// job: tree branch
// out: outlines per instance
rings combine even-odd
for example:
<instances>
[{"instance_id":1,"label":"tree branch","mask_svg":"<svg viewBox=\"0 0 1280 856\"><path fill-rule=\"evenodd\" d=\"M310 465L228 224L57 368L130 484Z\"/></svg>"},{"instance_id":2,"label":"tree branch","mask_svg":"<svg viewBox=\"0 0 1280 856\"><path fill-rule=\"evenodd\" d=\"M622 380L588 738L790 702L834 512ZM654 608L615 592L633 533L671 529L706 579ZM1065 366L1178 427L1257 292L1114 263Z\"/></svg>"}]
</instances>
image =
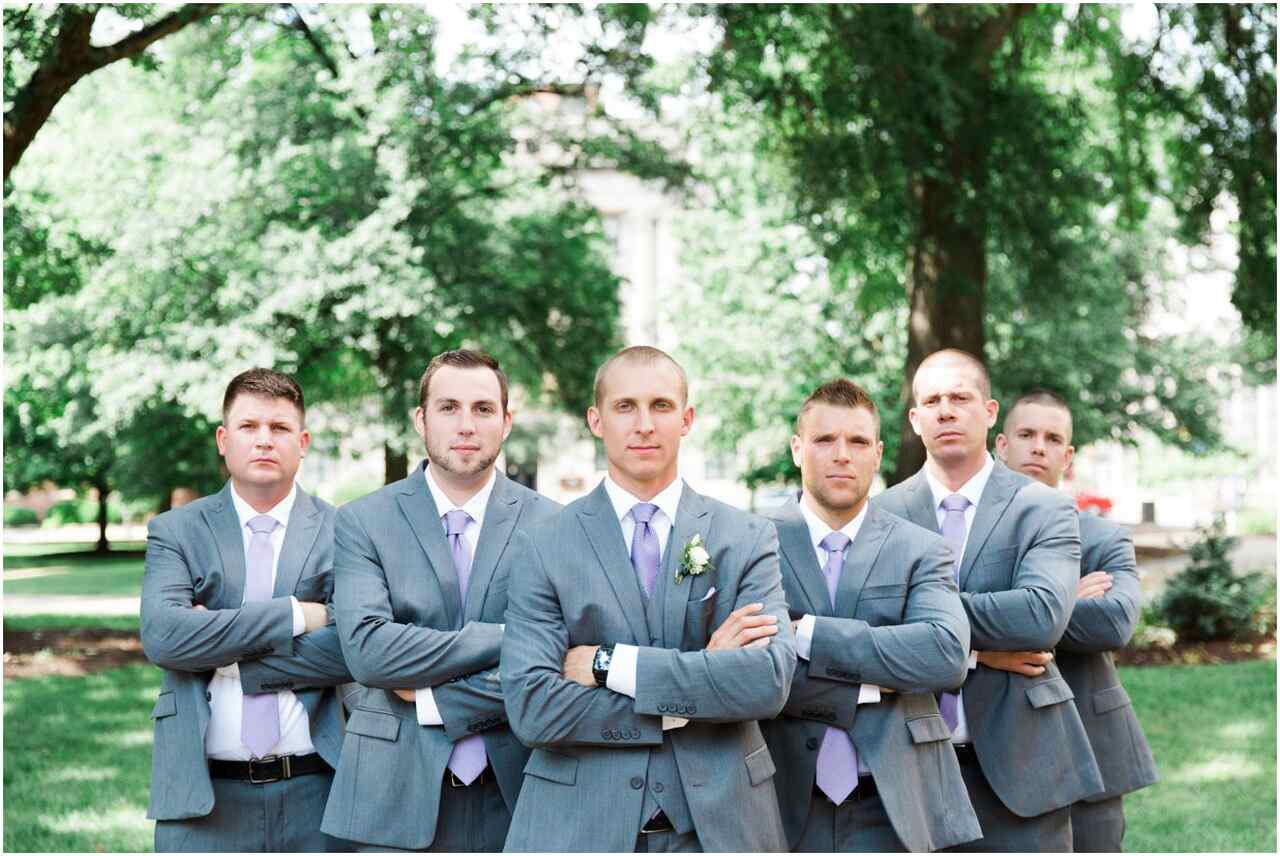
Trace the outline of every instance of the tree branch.
<instances>
[{"instance_id":1,"label":"tree branch","mask_svg":"<svg viewBox=\"0 0 1280 856\"><path fill-rule=\"evenodd\" d=\"M305 20L295 4L287 3L281 5L292 13L291 27L302 34L336 81L340 77L339 69L325 47Z\"/></svg>"}]
</instances>

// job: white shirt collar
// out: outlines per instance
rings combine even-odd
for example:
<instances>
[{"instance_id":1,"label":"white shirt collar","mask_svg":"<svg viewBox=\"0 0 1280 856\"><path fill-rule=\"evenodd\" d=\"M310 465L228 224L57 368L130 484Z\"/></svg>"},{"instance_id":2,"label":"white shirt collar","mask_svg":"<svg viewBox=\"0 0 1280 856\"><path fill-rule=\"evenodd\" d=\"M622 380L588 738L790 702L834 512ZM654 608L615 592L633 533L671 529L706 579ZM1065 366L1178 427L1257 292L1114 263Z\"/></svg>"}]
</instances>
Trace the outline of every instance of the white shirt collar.
<instances>
[{"instance_id":1,"label":"white shirt collar","mask_svg":"<svg viewBox=\"0 0 1280 856\"><path fill-rule=\"evenodd\" d=\"M683 480L678 477L670 484L649 501L667 516L668 520L674 525L683 489ZM603 481L606 491L617 517L621 521L632 509L636 504L642 501L614 482L607 474Z\"/></svg>"},{"instance_id":2,"label":"white shirt collar","mask_svg":"<svg viewBox=\"0 0 1280 856\"><path fill-rule=\"evenodd\" d=\"M478 526L482 526L484 513L496 482L496 469L491 469L490 477L482 488L462 505L455 504L442 490L432 476L432 469L429 463L422 470L429 490L435 503L437 510L442 518L450 511L459 508L465 511Z\"/></svg>"},{"instance_id":3,"label":"white shirt collar","mask_svg":"<svg viewBox=\"0 0 1280 856\"><path fill-rule=\"evenodd\" d=\"M983 467L963 485L956 491L952 491L935 478L931 471L926 466L925 473L933 498L933 506L936 512L941 505L942 501L953 493L957 493L967 498L973 507L977 506L994 467L994 460L989 452L984 452L986 459Z\"/></svg>"},{"instance_id":4,"label":"white shirt collar","mask_svg":"<svg viewBox=\"0 0 1280 856\"><path fill-rule=\"evenodd\" d=\"M281 501L264 513L274 518L279 523L281 528L287 527L290 514L296 498L297 488L296 481L291 487L289 492ZM242 528L246 526L248 522L261 514L238 494L232 482L231 495L233 504Z\"/></svg>"},{"instance_id":5,"label":"white shirt collar","mask_svg":"<svg viewBox=\"0 0 1280 856\"><path fill-rule=\"evenodd\" d=\"M831 532L835 531L810 508L808 496L802 493L799 504L802 515L808 527L809 536L815 550L820 549L820 544ZM855 540L868 511L869 502L864 502L863 507L854 518L838 530L848 537L851 543Z\"/></svg>"}]
</instances>

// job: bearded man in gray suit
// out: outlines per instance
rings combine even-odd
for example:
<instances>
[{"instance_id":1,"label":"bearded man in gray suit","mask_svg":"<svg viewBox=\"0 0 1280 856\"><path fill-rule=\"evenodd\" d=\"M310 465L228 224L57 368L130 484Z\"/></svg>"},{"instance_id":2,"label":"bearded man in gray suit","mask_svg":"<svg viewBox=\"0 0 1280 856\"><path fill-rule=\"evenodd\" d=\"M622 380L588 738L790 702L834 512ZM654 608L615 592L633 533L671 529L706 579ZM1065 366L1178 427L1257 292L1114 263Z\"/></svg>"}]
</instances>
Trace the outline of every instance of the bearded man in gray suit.
<instances>
[{"instance_id":1,"label":"bearded man in gray suit","mask_svg":"<svg viewBox=\"0 0 1280 856\"><path fill-rule=\"evenodd\" d=\"M155 736L149 817L154 818L156 851L316 851L345 849L342 843L320 833L319 824L343 737L340 704L333 687L351 680L326 609L333 587L333 507L298 488L294 479L309 446L302 389L290 376L259 367L236 376L227 387L216 442L231 478L222 491L155 517L149 524L141 606L141 639L146 657L165 671L153 713Z\"/></svg>"},{"instance_id":2,"label":"bearded man in gray suit","mask_svg":"<svg viewBox=\"0 0 1280 856\"><path fill-rule=\"evenodd\" d=\"M761 724L779 771L775 780L790 845L798 851L929 851L979 838L981 834L933 692L959 685L967 673L969 629L954 577L950 552L941 536L868 505L867 498L883 453L877 406L862 387L840 378L818 387L802 405L791 442L792 458L801 471L803 490L799 500L770 515L779 531L784 585L793 614L802 614L795 627L799 660L787 705L779 719Z\"/></svg>"},{"instance_id":3,"label":"bearded man in gray suit","mask_svg":"<svg viewBox=\"0 0 1280 856\"><path fill-rule=\"evenodd\" d=\"M336 526L336 609L342 646L356 680L369 688L350 713L346 739L323 823L325 832L360 843L361 849L490 852L501 849L528 754L507 728L498 663L511 567L505 559L514 530L555 512L559 506L499 474L494 465L512 425L506 377L497 361L482 352L458 349L433 358L420 382L420 405L414 412L415 427L425 443L429 459L406 478L339 509Z\"/></svg>"},{"instance_id":4,"label":"bearded man in gray suit","mask_svg":"<svg viewBox=\"0 0 1280 856\"><path fill-rule=\"evenodd\" d=\"M925 445L928 459L920 472L872 500L882 508L938 532L951 545L975 651L1048 650L1058 643L1071 617L1079 577L1080 539L1075 508L1067 497L995 462L986 449L986 436L999 413L985 368L978 359L962 351L944 349L923 360L912 381L911 425ZM1069 686L1052 662L1035 678L982 666L971 653L971 671L961 687L940 697L940 709L949 725L968 791L984 837L955 849L983 851L1068 851L1071 847L1070 805L1103 791L1103 782Z\"/></svg>"},{"instance_id":5,"label":"bearded man in gray suit","mask_svg":"<svg viewBox=\"0 0 1280 856\"><path fill-rule=\"evenodd\" d=\"M512 729L533 750L505 848L514 851L780 851L786 847L773 781L775 767L756 720L776 716L787 698L796 656L779 573L776 532L771 524L696 493L678 478L678 446L694 422L684 371L668 355L654 348L633 347L614 355L598 372L588 426L604 443L609 472L599 487L552 519L519 534L502 655L503 682Z\"/></svg>"},{"instance_id":6,"label":"bearded man in gray suit","mask_svg":"<svg viewBox=\"0 0 1280 856\"><path fill-rule=\"evenodd\" d=\"M1124 831L1123 795L1154 783L1159 778L1151 751L1116 669L1111 653L1129 643L1140 611L1141 592L1133 544L1125 529L1095 515L1080 515L1082 558L1076 602L1069 625L1057 646L1056 656L1045 651L979 652L978 661L990 667L1034 677L1043 673L1046 664L1053 659L1071 688L1105 782L1106 792L1075 803L1070 810L1075 852L1120 852ZM1035 389L1016 398L996 439L996 455L1008 466L1055 489L1073 461L1072 416L1064 399L1048 389Z\"/></svg>"}]
</instances>

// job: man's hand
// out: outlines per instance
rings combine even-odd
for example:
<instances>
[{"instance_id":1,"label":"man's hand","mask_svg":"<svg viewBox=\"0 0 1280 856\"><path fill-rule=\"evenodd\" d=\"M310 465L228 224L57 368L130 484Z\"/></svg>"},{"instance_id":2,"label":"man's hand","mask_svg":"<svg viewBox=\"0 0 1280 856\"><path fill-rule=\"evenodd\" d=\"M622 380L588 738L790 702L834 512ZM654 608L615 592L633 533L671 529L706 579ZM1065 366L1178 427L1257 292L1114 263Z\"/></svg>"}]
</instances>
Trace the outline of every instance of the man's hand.
<instances>
[{"instance_id":1,"label":"man's hand","mask_svg":"<svg viewBox=\"0 0 1280 856\"><path fill-rule=\"evenodd\" d=\"M304 616L305 628L303 632L310 632L322 628L328 624L328 616L325 604L321 603L298 601Z\"/></svg>"},{"instance_id":2,"label":"man's hand","mask_svg":"<svg viewBox=\"0 0 1280 856\"><path fill-rule=\"evenodd\" d=\"M723 624L718 627L709 640L706 650L735 650L746 647L764 647L768 645L770 637L777 633L777 617L772 615L758 615L763 609L763 603L752 603L731 612Z\"/></svg>"},{"instance_id":3,"label":"man's hand","mask_svg":"<svg viewBox=\"0 0 1280 856\"><path fill-rule=\"evenodd\" d=\"M1035 677L1044 673L1046 665L1053 660L1053 654L1049 652L1026 651L1018 652L988 651L979 651L976 656L979 663L991 668L1024 675L1030 677Z\"/></svg>"},{"instance_id":4,"label":"man's hand","mask_svg":"<svg viewBox=\"0 0 1280 856\"><path fill-rule=\"evenodd\" d=\"M397 689L393 691L398 697L407 702L412 703L416 702L416 690L412 689Z\"/></svg>"},{"instance_id":5,"label":"man's hand","mask_svg":"<svg viewBox=\"0 0 1280 856\"><path fill-rule=\"evenodd\" d=\"M593 673L592 666L595 654L599 646L595 645L574 646L567 651L563 665L563 674L564 678L590 688L598 687Z\"/></svg>"},{"instance_id":6,"label":"man's hand","mask_svg":"<svg viewBox=\"0 0 1280 856\"><path fill-rule=\"evenodd\" d=\"M1113 585L1113 576L1105 571L1095 571L1081 578L1078 585L1077 598L1082 599L1099 597L1106 593Z\"/></svg>"}]
</instances>

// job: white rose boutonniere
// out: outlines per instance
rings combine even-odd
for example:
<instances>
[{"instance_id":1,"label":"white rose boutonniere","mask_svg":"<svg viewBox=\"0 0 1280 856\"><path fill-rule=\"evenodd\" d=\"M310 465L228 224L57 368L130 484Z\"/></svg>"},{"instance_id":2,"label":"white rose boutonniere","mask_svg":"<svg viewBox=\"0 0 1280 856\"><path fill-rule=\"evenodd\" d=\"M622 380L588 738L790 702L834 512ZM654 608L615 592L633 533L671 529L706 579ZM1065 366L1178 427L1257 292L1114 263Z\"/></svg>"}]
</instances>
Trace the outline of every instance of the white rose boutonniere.
<instances>
[{"instance_id":1,"label":"white rose boutonniere","mask_svg":"<svg viewBox=\"0 0 1280 856\"><path fill-rule=\"evenodd\" d=\"M705 547L701 534L695 534L684 547L679 566L674 577L675 583L679 584L686 576L697 576L708 570L715 570L710 561L711 557Z\"/></svg>"}]
</instances>

